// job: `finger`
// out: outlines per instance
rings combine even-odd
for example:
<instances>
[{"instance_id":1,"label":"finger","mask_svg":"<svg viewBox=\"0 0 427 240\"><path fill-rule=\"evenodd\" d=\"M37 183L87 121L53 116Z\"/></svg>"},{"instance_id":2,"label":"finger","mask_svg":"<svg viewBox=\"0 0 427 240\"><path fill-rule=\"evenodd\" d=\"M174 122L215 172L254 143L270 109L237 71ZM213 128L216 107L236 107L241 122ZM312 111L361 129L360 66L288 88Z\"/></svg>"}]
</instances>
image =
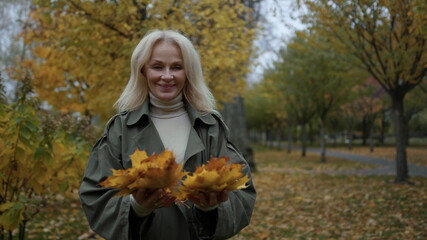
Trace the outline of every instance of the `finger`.
<instances>
[{"instance_id":1,"label":"finger","mask_svg":"<svg viewBox=\"0 0 427 240\"><path fill-rule=\"evenodd\" d=\"M221 191L219 195L218 203L220 203L224 202L228 200L228 191L224 190L225 191Z\"/></svg>"},{"instance_id":2,"label":"finger","mask_svg":"<svg viewBox=\"0 0 427 240\"><path fill-rule=\"evenodd\" d=\"M142 206L144 206L146 201L147 197L146 198L147 193L146 189L137 189L137 190L132 193L132 194L134 198L137 202L139 204Z\"/></svg>"},{"instance_id":3,"label":"finger","mask_svg":"<svg viewBox=\"0 0 427 240\"><path fill-rule=\"evenodd\" d=\"M161 201L161 206L165 207L169 207L173 205L175 201L176 198L169 195L168 195L164 197L163 197Z\"/></svg>"},{"instance_id":4,"label":"finger","mask_svg":"<svg viewBox=\"0 0 427 240\"><path fill-rule=\"evenodd\" d=\"M154 209L159 207L157 203L156 206L154 203L158 202L160 198L163 191L162 189L139 189L134 197L136 200L142 207L147 208Z\"/></svg>"},{"instance_id":5,"label":"finger","mask_svg":"<svg viewBox=\"0 0 427 240\"><path fill-rule=\"evenodd\" d=\"M148 202L156 208L162 207L162 199L164 195L163 190L161 189L157 189L157 190L153 192L153 194L149 197Z\"/></svg>"},{"instance_id":6,"label":"finger","mask_svg":"<svg viewBox=\"0 0 427 240\"><path fill-rule=\"evenodd\" d=\"M207 196L209 196L208 201L208 203L209 207L216 206L218 203L217 198L217 194L213 192L212 192Z\"/></svg>"},{"instance_id":7,"label":"finger","mask_svg":"<svg viewBox=\"0 0 427 240\"><path fill-rule=\"evenodd\" d=\"M199 199L199 205L203 207L207 207L208 206L208 202L209 200L208 201L209 196L208 198L207 194L200 194Z\"/></svg>"},{"instance_id":8,"label":"finger","mask_svg":"<svg viewBox=\"0 0 427 240\"><path fill-rule=\"evenodd\" d=\"M188 200L192 201L194 203L198 203L199 199L199 197L191 194L187 196Z\"/></svg>"},{"instance_id":9,"label":"finger","mask_svg":"<svg viewBox=\"0 0 427 240\"><path fill-rule=\"evenodd\" d=\"M156 202L152 204L154 206L150 208L155 209L156 209L161 207L159 203Z\"/></svg>"}]
</instances>

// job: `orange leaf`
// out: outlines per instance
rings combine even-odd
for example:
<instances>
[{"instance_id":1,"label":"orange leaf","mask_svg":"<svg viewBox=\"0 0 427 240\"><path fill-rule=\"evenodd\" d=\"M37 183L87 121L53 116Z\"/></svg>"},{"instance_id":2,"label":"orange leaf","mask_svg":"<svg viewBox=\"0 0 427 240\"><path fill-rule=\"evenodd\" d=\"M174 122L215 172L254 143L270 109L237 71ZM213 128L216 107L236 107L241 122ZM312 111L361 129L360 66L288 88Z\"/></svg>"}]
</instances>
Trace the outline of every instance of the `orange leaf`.
<instances>
[{"instance_id":1,"label":"orange leaf","mask_svg":"<svg viewBox=\"0 0 427 240\"><path fill-rule=\"evenodd\" d=\"M219 158L212 158L208 163L197 168L193 174L188 176L182 181L182 185L173 194L177 199L177 201L184 201L188 195L196 195L202 192L204 193L213 192L219 192L224 190L231 191L246 188L246 184L249 180L248 175L243 175L241 171L244 165L234 163L226 165L229 161L229 157L221 157Z\"/></svg>"},{"instance_id":2,"label":"orange leaf","mask_svg":"<svg viewBox=\"0 0 427 240\"><path fill-rule=\"evenodd\" d=\"M170 191L170 188L174 187L187 173L182 171L182 164L176 164L175 157L171 151L166 150L159 154L153 154L149 158L145 151L136 150L130 157L132 161L132 168L116 170L112 169L113 174L99 184L103 187L108 187L118 189L121 191L116 196L128 195L139 188L152 189L162 188L166 191Z\"/></svg>"}]
</instances>

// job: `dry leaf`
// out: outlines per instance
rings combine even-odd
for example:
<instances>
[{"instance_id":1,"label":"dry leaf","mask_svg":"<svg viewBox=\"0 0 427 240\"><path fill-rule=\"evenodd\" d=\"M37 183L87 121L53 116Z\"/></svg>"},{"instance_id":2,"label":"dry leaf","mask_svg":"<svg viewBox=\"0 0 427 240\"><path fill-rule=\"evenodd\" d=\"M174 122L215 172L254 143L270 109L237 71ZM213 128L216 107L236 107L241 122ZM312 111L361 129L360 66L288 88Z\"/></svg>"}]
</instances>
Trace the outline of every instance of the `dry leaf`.
<instances>
[{"instance_id":1,"label":"dry leaf","mask_svg":"<svg viewBox=\"0 0 427 240\"><path fill-rule=\"evenodd\" d=\"M188 175L182 182L182 186L178 187L177 191L173 192L174 196L176 196L178 201L184 201L190 195L196 195L201 193L218 192L225 190L231 191L248 187L246 184L249 180L248 176L241 172L243 165L234 163L227 165L230 157L221 157L219 158L212 158L208 163L197 168L196 170L192 175Z\"/></svg>"},{"instance_id":2,"label":"dry leaf","mask_svg":"<svg viewBox=\"0 0 427 240\"><path fill-rule=\"evenodd\" d=\"M186 172L182 172L182 164L177 164L175 161L175 157L171 151L166 150L159 154L154 154L148 157L145 151L136 150L130 157L132 162L132 168L116 170L112 169L113 174L99 184L104 187L120 189L120 191L116 196L129 195L138 188L153 189L161 188L165 191L170 191L178 182L181 179L188 173Z\"/></svg>"}]
</instances>

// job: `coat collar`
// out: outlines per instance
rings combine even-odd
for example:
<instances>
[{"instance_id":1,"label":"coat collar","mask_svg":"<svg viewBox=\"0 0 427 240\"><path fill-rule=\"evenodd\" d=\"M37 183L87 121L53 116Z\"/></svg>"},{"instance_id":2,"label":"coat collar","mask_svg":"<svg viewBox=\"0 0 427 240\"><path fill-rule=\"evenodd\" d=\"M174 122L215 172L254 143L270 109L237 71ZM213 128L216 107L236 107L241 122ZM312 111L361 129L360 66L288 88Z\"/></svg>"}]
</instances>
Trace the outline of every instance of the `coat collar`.
<instances>
[{"instance_id":1,"label":"coat collar","mask_svg":"<svg viewBox=\"0 0 427 240\"><path fill-rule=\"evenodd\" d=\"M129 126L139 123L144 127L141 130L133 139L135 142L138 149L150 149L150 154L155 152L158 153L164 151L164 147L157 131L153 124L149 118L149 101L145 101L143 105L137 109L126 114L126 124ZM193 127L190 129L190 133L184 158L185 166L186 171L196 165L195 161L201 161L201 159L192 159L191 161L187 161L193 156L206 149L204 142L195 127L195 125L198 125L197 130L202 125L216 125L216 120L212 113L202 114L200 113L186 101L184 99L184 104L190 120ZM199 162L197 164L201 165L203 163Z\"/></svg>"},{"instance_id":2,"label":"coat collar","mask_svg":"<svg viewBox=\"0 0 427 240\"><path fill-rule=\"evenodd\" d=\"M198 111L185 99L184 100L184 105L187 112L192 125L193 127L198 119L205 124L210 125L214 125L216 122L215 118L213 117L211 113L203 113L203 114ZM133 125L140 121L142 119L143 119L148 122L149 110L149 101L147 100L138 108L132 111L130 111L127 119L126 124L129 126Z\"/></svg>"}]
</instances>

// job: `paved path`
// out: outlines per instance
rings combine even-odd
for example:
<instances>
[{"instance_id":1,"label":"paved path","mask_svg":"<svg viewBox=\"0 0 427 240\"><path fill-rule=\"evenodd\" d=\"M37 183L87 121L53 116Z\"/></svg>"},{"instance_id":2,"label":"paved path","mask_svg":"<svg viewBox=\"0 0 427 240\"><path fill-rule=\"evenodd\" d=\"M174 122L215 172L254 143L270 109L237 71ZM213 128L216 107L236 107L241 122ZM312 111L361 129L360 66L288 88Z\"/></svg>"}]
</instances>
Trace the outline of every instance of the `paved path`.
<instances>
[{"instance_id":1,"label":"paved path","mask_svg":"<svg viewBox=\"0 0 427 240\"><path fill-rule=\"evenodd\" d=\"M326 155L329 156L334 157L360 162L371 164L378 165L378 168L365 170L345 170L339 172L345 174L370 175L396 175L395 165L395 161L379 158L360 155L352 154L350 153L333 151L326 149ZM409 176L416 176L427 177L427 166L421 166L412 164L408 164ZM316 148L307 148L307 152L312 152L320 154L320 149Z\"/></svg>"}]
</instances>

